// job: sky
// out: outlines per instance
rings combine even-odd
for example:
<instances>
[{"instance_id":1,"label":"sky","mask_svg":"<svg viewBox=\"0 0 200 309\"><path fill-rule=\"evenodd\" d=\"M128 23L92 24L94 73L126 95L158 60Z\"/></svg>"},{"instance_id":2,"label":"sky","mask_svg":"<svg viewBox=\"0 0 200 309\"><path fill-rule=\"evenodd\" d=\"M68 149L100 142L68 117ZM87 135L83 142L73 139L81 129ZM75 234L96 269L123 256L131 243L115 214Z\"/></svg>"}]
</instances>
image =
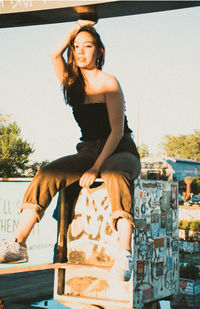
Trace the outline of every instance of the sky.
<instances>
[{"instance_id":1,"label":"sky","mask_svg":"<svg viewBox=\"0 0 200 309\"><path fill-rule=\"evenodd\" d=\"M155 154L160 151L159 145L166 134L176 135L185 134L192 134L195 129L200 129L200 89L199 85L200 71L200 7L196 7L171 11L111 18L101 19L95 27L100 34L106 49L106 61L104 67L104 71L113 75L118 79L124 92L128 122L134 133L135 142L139 145L146 144L149 148L150 152ZM0 29L0 113L11 115L11 120L16 121L21 128L23 137L34 146L36 152L30 157L32 161L54 160L59 157L74 153L81 134L71 112L71 108L66 106L62 95L62 91L53 69L49 55L50 49L61 36L71 27L73 23L61 23L48 25Z\"/></svg>"}]
</instances>

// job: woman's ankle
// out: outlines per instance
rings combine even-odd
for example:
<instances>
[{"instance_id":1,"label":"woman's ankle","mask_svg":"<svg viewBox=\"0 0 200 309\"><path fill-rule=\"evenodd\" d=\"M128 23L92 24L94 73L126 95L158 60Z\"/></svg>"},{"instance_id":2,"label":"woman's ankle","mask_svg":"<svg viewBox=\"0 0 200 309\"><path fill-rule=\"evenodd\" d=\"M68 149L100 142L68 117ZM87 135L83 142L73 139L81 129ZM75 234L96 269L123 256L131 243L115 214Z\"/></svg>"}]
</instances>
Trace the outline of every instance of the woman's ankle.
<instances>
[{"instance_id":1,"label":"woman's ankle","mask_svg":"<svg viewBox=\"0 0 200 309\"><path fill-rule=\"evenodd\" d=\"M15 237L15 242L18 242L20 245L25 246L26 246L26 241L17 237Z\"/></svg>"}]
</instances>

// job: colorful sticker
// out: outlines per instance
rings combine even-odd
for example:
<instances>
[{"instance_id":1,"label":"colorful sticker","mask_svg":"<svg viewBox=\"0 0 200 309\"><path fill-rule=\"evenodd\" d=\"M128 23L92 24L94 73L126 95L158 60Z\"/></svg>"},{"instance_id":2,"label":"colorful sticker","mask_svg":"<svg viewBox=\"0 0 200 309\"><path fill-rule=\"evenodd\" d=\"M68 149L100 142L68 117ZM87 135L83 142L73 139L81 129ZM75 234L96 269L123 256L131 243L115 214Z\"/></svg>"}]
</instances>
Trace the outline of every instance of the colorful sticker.
<instances>
[{"instance_id":1,"label":"colorful sticker","mask_svg":"<svg viewBox=\"0 0 200 309\"><path fill-rule=\"evenodd\" d=\"M138 282L139 280L143 280L144 278L144 261L142 260L138 260L137 263L137 278Z\"/></svg>"},{"instance_id":2,"label":"colorful sticker","mask_svg":"<svg viewBox=\"0 0 200 309\"><path fill-rule=\"evenodd\" d=\"M160 262L156 263L156 276L162 276L163 274L163 262Z\"/></svg>"},{"instance_id":3,"label":"colorful sticker","mask_svg":"<svg viewBox=\"0 0 200 309\"><path fill-rule=\"evenodd\" d=\"M142 197L143 201L146 201L148 196L148 193L145 191L143 191L143 196Z\"/></svg>"},{"instance_id":4,"label":"colorful sticker","mask_svg":"<svg viewBox=\"0 0 200 309\"><path fill-rule=\"evenodd\" d=\"M143 294L142 297L143 301L146 301L154 298L154 288L152 287L150 288L149 288L145 290L143 290Z\"/></svg>"},{"instance_id":5,"label":"colorful sticker","mask_svg":"<svg viewBox=\"0 0 200 309\"><path fill-rule=\"evenodd\" d=\"M167 248L168 249L170 249L170 238L166 238Z\"/></svg>"},{"instance_id":6,"label":"colorful sticker","mask_svg":"<svg viewBox=\"0 0 200 309\"><path fill-rule=\"evenodd\" d=\"M164 238L156 238L158 239L154 239L154 248L159 248L164 247Z\"/></svg>"},{"instance_id":7,"label":"colorful sticker","mask_svg":"<svg viewBox=\"0 0 200 309\"><path fill-rule=\"evenodd\" d=\"M144 230L146 227L146 219L135 219L135 227L140 230Z\"/></svg>"},{"instance_id":8,"label":"colorful sticker","mask_svg":"<svg viewBox=\"0 0 200 309\"><path fill-rule=\"evenodd\" d=\"M177 185L171 185L171 203L172 209L177 209L177 203L178 205L177 200Z\"/></svg>"},{"instance_id":9,"label":"colorful sticker","mask_svg":"<svg viewBox=\"0 0 200 309\"><path fill-rule=\"evenodd\" d=\"M161 247L159 250L159 257L165 257L167 254L166 249L165 251L164 247Z\"/></svg>"},{"instance_id":10,"label":"colorful sticker","mask_svg":"<svg viewBox=\"0 0 200 309\"><path fill-rule=\"evenodd\" d=\"M160 227L163 229L167 228L166 227L166 210L161 209L161 213L160 218L161 219L160 222Z\"/></svg>"},{"instance_id":11,"label":"colorful sticker","mask_svg":"<svg viewBox=\"0 0 200 309\"><path fill-rule=\"evenodd\" d=\"M158 201L151 201L151 205L155 207L158 206L160 206L160 202Z\"/></svg>"},{"instance_id":12,"label":"colorful sticker","mask_svg":"<svg viewBox=\"0 0 200 309\"><path fill-rule=\"evenodd\" d=\"M167 270L172 270L173 268L173 257L168 257L167 260Z\"/></svg>"},{"instance_id":13,"label":"colorful sticker","mask_svg":"<svg viewBox=\"0 0 200 309\"><path fill-rule=\"evenodd\" d=\"M172 234L172 211L170 210L169 209L166 213L166 234L169 236L173 235Z\"/></svg>"},{"instance_id":14,"label":"colorful sticker","mask_svg":"<svg viewBox=\"0 0 200 309\"><path fill-rule=\"evenodd\" d=\"M138 249L141 256L142 255L143 256L147 254L147 244L145 239L144 239L140 241L140 244Z\"/></svg>"},{"instance_id":15,"label":"colorful sticker","mask_svg":"<svg viewBox=\"0 0 200 309\"><path fill-rule=\"evenodd\" d=\"M159 216L157 212L153 213L151 213L151 223L155 223L159 221Z\"/></svg>"},{"instance_id":16,"label":"colorful sticker","mask_svg":"<svg viewBox=\"0 0 200 309\"><path fill-rule=\"evenodd\" d=\"M146 213L146 205L143 203L141 207L141 213L144 214Z\"/></svg>"},{"instance_id":17,"label":"colorful sticker","mask_svg":"<svg viewBox=\"0 0 200 309\"><path fill-rule=\"evenodd\" d=\"M156 223L151 223L151 236L152 238L156 238L159 237L159 223L158 222Z\"/></svg>"},{"instance_id":18,"label":"colorful sticker","mask_svg":"<svg viewBox=\"0 0 200 309\"><path fill-rule=\"evenodd\" d=\"M158 298L159 287L157 286L155 286L154 289L154 298Z\"/></svg>"},{"instance_id":19,"label":"colorful sticker","mask_svg":"<svg viewBox=\"0 0 200 309\"><path fill-rule=\"evenodd\" d=\"M170 208L171 206L171 192L167 191L163 191L163 194L161 200L161 209L165 209L165 210Z\"/></svg>"},{"instance_id":20,"label":"colorful sticker","mask_svg":"<svg viewBox=\"0 0 200 309\"><path fill-rule=\"evenodd\" d=\"M178 250L179 245L178 244L178 240L172 240L172 253L176 253Z\"/></svg>"},{"instance_id":21,"label":"colorful sticker","mask_svg":"<svg viewBox=\"0 0 200 309\"><path fill-rule=\"evenodd\" d=\"M149 243L151 244L148 244L148 257L151 258L153 257L153 251L154 247L153 243Z\"/></svg>"}]
</instances>

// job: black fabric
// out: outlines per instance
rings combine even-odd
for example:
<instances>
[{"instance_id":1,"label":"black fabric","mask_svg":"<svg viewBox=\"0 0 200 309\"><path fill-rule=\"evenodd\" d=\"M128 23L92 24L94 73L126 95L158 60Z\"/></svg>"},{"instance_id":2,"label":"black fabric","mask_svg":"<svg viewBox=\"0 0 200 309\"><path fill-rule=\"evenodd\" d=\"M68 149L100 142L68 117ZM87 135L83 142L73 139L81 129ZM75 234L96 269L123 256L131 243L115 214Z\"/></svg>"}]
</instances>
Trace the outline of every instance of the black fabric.
<instances>
[{"instance_id":1,"label":"black fabric","mask_svg":"<svg viewBox=\"0 0 200 309\"><path fill-rule=\"evenodd\" d=\"M73 108L73 113L74 117L78 124L81 130L82 136L80 139L83 141L94 140L101 138L107 138L111 131L108 114L106 104L104 103L93 103L89 104L81 104L74 107ZM124 133L132 133L132 131L128 126L127 119L125 115L124 129Z\"/></svg>"}]
</instances>

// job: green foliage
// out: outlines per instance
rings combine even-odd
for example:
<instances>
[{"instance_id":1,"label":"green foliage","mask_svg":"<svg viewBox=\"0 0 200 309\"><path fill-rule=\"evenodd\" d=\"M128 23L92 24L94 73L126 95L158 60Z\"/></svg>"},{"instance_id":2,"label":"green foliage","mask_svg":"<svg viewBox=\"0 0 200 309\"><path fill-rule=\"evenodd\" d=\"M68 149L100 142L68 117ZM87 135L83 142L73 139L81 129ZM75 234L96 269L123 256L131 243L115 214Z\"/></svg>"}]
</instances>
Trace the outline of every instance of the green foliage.
<instances>
[{"instance_id":1,"label":"green foliage","mask_svg":"<svg viewBox=\"0 0 200 309\"><path fill-rule=\"evenodd\" d=\"M149 155L149 149L147 145L145 144L140 144L142 145L138 146L138 151L140 155L141 158L148 157Z\"/></svg>"},{"instance_id":2,"label":"green foliage","mask_svg":"<svg viewBox=\"0 0 200 309\"><path fill-rule=\"evenodd\" d=\"M31 169L31 171L29 173L29 177L34 177L38 170L43 167L47 165L49 163L51 163L47 160L42 160L44 161L38 162L37 161L33 163L33 164L29 166Z\"/></svg>"},{"instance_id":3,"label":"green foliage","mask_svg":"<svg viewBox=\"0 0 200 309\"><path fill-rule=\"evenodd\" d=\"M191 190L195 195L199 193L200 193L200 177L195 177L192 182L191 186Z\"/></svg>"},{"instance_id":4,"label":"green foliage","mask_svg":"<svg viewBox=\"0 0 200 309\"><path fill-rule=\"evenodd\" d=\"M199 278L199 271L198 267L197 267L192 263L185 265L181 264L179 269L180 271L180 278L191 279L193 279L194 280Z\"/></svg>"},{"instance_id":5,"label":"green foliage","mask_svg":"<svg viewBox=\"0 0 200 309\"><path fill-rule=\"evenodd\" d=\"M21 130L16 122L11 122L7 120L0 114L0 177L15 177L24 176L24 172L28 169L29 155L33 153L34 151L33 147L26 141L23 140L21 136Z\"/></svg>"},{"instance_id":6,"label":"green foliage","mask_svg":"<svg viewBox=\"0 0 200 309\"><path fill-rule=\"evenodd\" d=\"M200 220L191 221L187 220L180 220L179 223L179 229L185 230L185 237L186 241L192 240L189 236L189 231L198 232L200 232Z\"/></svg>"},{"instance_id":7,"label":"green foliage","mask_svg":"<svg viewBox=\"0 0 200 309\"><path fill-rule=\"evenodd\" d=\"M194 134L184 135L175 136L169 135L165 135L161 144L161 146L164 152L164 155L171 157L187 159L193 160L200 161L200 130L194 130Z\"/></svg>"},{"instance_id":8,"label":"green foliage","mask_svg":"<svg viewBox=\"0 0 200 309\"><path fill-rule=\"evenodd\" d=\"M191 221L187 220L180 220L179 223L179 229L197 232L200 232L200 220Z\"/></svg>"}]
</instances>

